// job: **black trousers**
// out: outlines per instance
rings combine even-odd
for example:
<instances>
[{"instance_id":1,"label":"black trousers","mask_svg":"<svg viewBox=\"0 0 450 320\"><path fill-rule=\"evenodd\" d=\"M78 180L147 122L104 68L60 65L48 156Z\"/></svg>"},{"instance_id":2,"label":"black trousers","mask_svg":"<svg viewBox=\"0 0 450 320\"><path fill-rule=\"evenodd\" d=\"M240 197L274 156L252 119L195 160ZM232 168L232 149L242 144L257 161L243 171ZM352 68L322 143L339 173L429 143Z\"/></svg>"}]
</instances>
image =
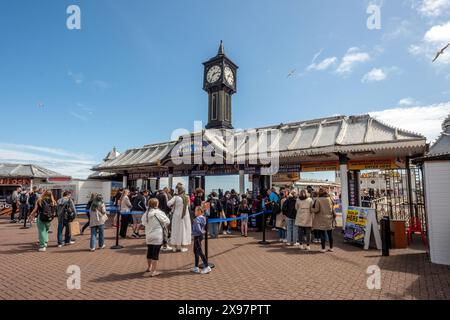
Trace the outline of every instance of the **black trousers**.
<instances>
[{"instance_id":1,"label":"black trousers","mask_svg":"<svg viewBox=\"0 0 450 320\"><path fill-rule=\"evenodd\" d=\"M13 220L15 219L15 214L17 211L17 203L13 202L12 205L12 209L10 219Z\"/></svg>"},{"instance_id":2,"label":"black trousers","mask_svg":"<svg viewBox=\"0 0 450 320\"><path fill-rule=\"evenodd\" d=\"M27 205L22 205L22 203L19 207L19 220L22 220L27 218L28 216L28 209Z\"/></svg>"},{"instance_id":3,"label":"black trousers","mask_svg":"<svg viewBox=\"0 0 450 320\"><path fill-rule=\"evenodd\" d=\"M207 259L202 250L202 246L201 246L203 238L203 236L194 236L194 247L195 263L195 267L198 267L199 265L199 258L201 258L203 263L204 267L208 266L208 262Z\"/></svg>"},{"instance_id":4,"label":"black trousers","mask_svg":"<svg viewBox=\"0 0 450 320\"><path fill-rule=\"evenodd\" d=\"M132 221L131 215L129 214L125 215L121 215L120 230L120 237L125 238L126 238L128 226Z\"/></svg>"},{"instance_id":5,"label":"black trousers","mask_svg":"<svg viewBox=\"0 0 450 320\"><path fill-rule=\"evenodd\" d=\"M88 211L87 214L86 213L88 221L84 224L81 230L82 234L89 226L90 222L90 214Z\"/></svg>"},{"instance_id":6,"label":"black trousers","mask_svg":"<svg viewBox=\"0 0 450 320\"><path fill-rule=\"evenodd\" d=\"M333 235L332 237L333 231L331 230L327 230L325 231L323 230L318 231L320 232L321 245L322 249L325 249L326 239L327 235L328 237L328 239L330 248L333 248Z\"/></svg>"}]
</instances>

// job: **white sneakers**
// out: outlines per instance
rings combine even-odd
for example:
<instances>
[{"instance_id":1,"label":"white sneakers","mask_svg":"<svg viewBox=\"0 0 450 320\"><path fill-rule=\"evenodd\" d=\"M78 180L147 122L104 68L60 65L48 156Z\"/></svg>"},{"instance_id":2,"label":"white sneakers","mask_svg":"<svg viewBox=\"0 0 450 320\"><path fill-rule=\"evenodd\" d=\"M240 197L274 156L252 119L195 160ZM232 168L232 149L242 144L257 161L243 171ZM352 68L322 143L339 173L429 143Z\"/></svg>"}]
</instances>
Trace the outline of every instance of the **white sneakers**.
<instances>
[{"instance_id":1,"label":"white sneakers","mask_svg":"<svg viewBox=\"0 0 450 320\"><path fill-rule=\"evenodd\" d=\"M41 249L40 247L38 251L41 252L45 252L46 251L46 247L41 247Z\"/></svg>"},{"instance_id":2,"label":"white sneakers","mask_svg":"<svg viewBox=\"0 0 450 320\"><path fill-rule=\"evenodd\" d=\"M311 248L308 244L308 246L306 246L306 250L309 251L311 250Z\"/></svg>"},{"instance_id":3,"label":"white sneakers","mask_svg":"<svg viewBox=\"0 0 450 320\"><path fill-rule=\"evenodd\" d=\"M305 247L302 243L302 245L300 245L300 249L303 250L305 249Z\"/></svg>"},{"instance_id":4,"label":"white sneakers","mask_svg":"<svg viewBox=\"0 0 450 320\"><path fill-rule=\"evenodd\" d=\"M183 253L188 251L188 249L186 248L181 248L181 250L179 251L183 252Z\"/></svg>"},{"instance_id":5,"label":"white sneakers","mask_svg":"<svg viewBox=\"0 0 450 320\"><path fill-rule=\"evenodd\" d=\"M210 267L208 266L206 267L201 270L200 269L199 267L194 267L192 270L193 273L202 274L207 274L211 272L212 271Z\"/></svg>"},{"instance_id":6,"label":"white sneakers","mask_svg":"<svg viewBox=\"0 0 450 320\"><path fill-rule=\"evenodd\" d=\"M210 267L208 266L204 268L203 269L201 272L201 274L207 274L211 272L212 271Z\"/></svg>"}]
</instances>

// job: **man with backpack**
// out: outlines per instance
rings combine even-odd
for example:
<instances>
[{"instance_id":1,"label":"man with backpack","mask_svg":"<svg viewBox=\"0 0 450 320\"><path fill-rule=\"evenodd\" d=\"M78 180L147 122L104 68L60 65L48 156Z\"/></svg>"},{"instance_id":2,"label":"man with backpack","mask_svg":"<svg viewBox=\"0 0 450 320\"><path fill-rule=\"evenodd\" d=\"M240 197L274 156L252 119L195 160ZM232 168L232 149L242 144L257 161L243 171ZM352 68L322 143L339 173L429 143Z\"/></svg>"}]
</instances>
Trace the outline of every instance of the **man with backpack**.
<instances>
[{"instance_id":1,"label":"man with backpack","mask_svg":"<svg viewBox=\"0 0 450 320\"><path fill-rule=\"evenodd\" d=\"M59 248L65 245L70 245L76 243L71 238L71 233L69 224L75 220L77 214L75 206L73 201L71 198L71 191L65 191L62 198L58 200L57 205L58 227L57 233L58 245ZM65 234L64 241L63 243L62 235L65 228Z\"/></svg>"},{"instance_id":2,"label":"man with backpack","mask_svg":"<svg viewBox=\"0 0 450 320\"><path fill-rule=\"evenodd\" d=\"M36 205L40 195L39 195L37 186L33 186L31 194L30 193L28 201L29 206L29 210L31 213L34 209Z\"/></svg>"},{"instance_id":3,"label":"man with backpack","mask_svg":"<svg viewBox=\"0 0 450 320\"><path fill-rule=\"evenodd\" d=\"M29 195L28 190L24 189L19 195L18 199L19 207L19 216L18 221L20 224L21 220L27 219L28 215L29 205L28 201L29 199Z\"/></svg>"},{"instance_id":4,"label":"man with backpack","mask_svg":"<svg viewBox=\"0 0 450 320\"><path fill-rule=\"evenodd\" d=\"M209 212L208 219L215 219L220 218L220 215L223 210L222 204L221 203L216 192L212 192L209 199L206 201L209 202ZM211 238L216 238L218 237L219 227L219 223L211 223L209 224L208 225L208 231L210 235Z\"/></svg>"}]
</instances>

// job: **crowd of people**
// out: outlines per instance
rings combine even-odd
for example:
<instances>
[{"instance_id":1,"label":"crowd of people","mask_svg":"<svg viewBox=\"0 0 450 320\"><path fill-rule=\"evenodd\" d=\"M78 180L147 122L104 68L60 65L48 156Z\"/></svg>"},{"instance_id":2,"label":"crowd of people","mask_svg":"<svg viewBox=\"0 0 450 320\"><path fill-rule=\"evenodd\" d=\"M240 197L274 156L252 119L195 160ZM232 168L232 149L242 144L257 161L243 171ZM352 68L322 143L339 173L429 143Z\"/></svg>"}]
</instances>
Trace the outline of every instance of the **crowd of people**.
<instances>
[{"instance_id":1,"label":"crowd of people","mask_svg":"<svg viewBox=\"0 0 450 320\"><path fill-rule=\"evenodd\" d=\"M186 253L193 240L193 248L195 259L193 272L206 274L212 271L202 250L202 242L207 231L210 238L218 238L220 234L228 235L235 231L240 231L242 237L248 237L249 230L262 231L265 225L278 233L279 241L292 246L298 246L303 250L311 250L311 242L321 243L321 252L333 251L333 230L336 225L336 215L334 209L334 197L322 188L317 191L310 189L297 191L286 188L263 190L255 195L249 191L240 195L234 190L223 192L212 192L206 196L203 189L198 188L191 195L187 194L184 186L180 182L175 189L164 188L154 193L146 190L139 192L134 189L120 189L114 197L112 207L119 210L108 210L101 194L92 193L85 209L88 221L79 229L82 236L87 228L91 230L90 251L105 248L104 231L109 212L114 213L113 226L119 228L120 237L138 239L145 237L147 248L148 271L152 277L159 275L157 268L160 250ZM35 188L26 191L19 188L12 194L13 208L10 222L28 221L29 225L36 222L39 241L39 251L46 251L48 244L48 236L53 219L57 218L57 241L58 247L74 244L70 224L77 218L77 210L70 191L65 191L60 199L56 201L51 191ZM219 222L207 223L207 218L212 219L223 218ZM200 259L203 263L203 269L199 270ZM252 223L249 229L250 216L252 216ZM20 213L16 219L17 208ZM143 228L145 233L140 235Z\"/></svg>"}]
</instances>

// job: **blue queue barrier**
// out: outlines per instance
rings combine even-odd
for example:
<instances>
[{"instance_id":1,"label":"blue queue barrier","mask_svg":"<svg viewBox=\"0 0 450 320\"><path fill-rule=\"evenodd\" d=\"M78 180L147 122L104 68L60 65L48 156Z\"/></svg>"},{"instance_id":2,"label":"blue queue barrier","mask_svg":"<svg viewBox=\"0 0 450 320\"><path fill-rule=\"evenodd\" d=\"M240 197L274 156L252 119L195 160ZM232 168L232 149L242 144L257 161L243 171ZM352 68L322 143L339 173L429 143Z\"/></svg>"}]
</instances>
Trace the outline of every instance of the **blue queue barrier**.
<instances>
[{"instance_id":1,"label":"blue queue barrier","mask_svg":"<svg viewBox=\"0 0 450 320\"><path fill-rule=\"evenodd\" d=\"M270 244L266 241L266 237L265 218L266 214L272 211L263 211L261 212L252 214L245 217L240 217L242 216L231 218L216 218L210 219L206 216L207 225L206 223L205 246L205 255L208 260L208 223L218 223L234 221L245 219L249 219L263 214L263 240L258 243L263 244ZM106 210L109 214L113 213L117 213L116 236L116 244L110 248L113 249L120 249L124 247L119 244L119 233L120 219L122 215L127 215L142 214L145 212L139 211L122 212L116 207L111 205L107 206L107 210ZM90 210L82 209L77 209L77 213L88 213ZM210 267L215 267L212 263Z\"/></svg>"}]
</instances>

